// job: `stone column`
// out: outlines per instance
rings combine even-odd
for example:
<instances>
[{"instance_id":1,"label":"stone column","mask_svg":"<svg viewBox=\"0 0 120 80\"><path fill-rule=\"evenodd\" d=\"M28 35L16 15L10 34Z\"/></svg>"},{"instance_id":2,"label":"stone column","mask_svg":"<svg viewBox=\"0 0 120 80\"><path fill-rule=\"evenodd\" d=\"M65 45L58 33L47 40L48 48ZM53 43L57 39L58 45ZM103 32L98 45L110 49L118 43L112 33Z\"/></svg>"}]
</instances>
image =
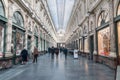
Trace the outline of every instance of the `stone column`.
<instances>
[{"instance_id":1,"label":"stone column","mask_svg":"<svg viewBox=\"0 0 120 80\"><path fill-rule=\"evenodd\" d=\"M109 9L110 13L109 11L110 15L109 13L110 19L109 23L110 21L109 25L110 29L110 55L111 57L115 57L116 58L117 57L116 52L116 47L115 38L115 34L114 30L115 32L114 21L114 10L113 6L114 8L113 4L114 6L113 0L109 0L108 3L109 1Z\"/></svg>"},{"instance_id":2,"label":"stone column","mask_svg":"<svg viewBox=\"0 0 120 80\"><path fill-rule=\"evenodd\" d=\"M96 30L97 24L96 13L92 14L94 15L93 18L94 16L94 21L95 21L93 26L91 27L94 27L94 50L93 54L96 55L97 55L97 35Z\"/></svg>"},{"instance_id":3,"label":"stone column","mask_svg":"<svg viewBox=\"0 0 120 80\"><path fill-rule=\"evenodd\" d=\"M27 46L28 40L28 21L26 16L25 17L25 21L24 19L25 23L24 21L24 27L26 31L25 34L25 46L23 43L23 48L24 46L27 50L28 44ZM24 14L26 15L28 14Z\"/></svg>"},{"instance_id":4,"label":"stone column","mask_svg":"<svg viewBox=\"0 0 120 80\"><path fill-rule=\"evenodd\" d=\"M6 46L6 50L5 54L6 52L5 57L10 57L14 55L11 53L11 48L12 34L12 21L13 11L13 7L12 3L9 2L8 5L8 22L6 28L6 42L5 40Z\"/></svg>"},{"instance_id":5,"label":"stone column","mask_svg":"<svg viewBox=\"0 0 120 80\"><path fill-rule=\"evenodd\" d=\"M96 13L94 13L93 16L95 23L94 21L94 26L91 27L94 27L94 49L93 53L94 57L93 55L93 60L96 62L98 62L98 58L97 47L97 43L98 45L97 40L97 31L96 33L97 22Z\"/></svg>"}]
</instances>

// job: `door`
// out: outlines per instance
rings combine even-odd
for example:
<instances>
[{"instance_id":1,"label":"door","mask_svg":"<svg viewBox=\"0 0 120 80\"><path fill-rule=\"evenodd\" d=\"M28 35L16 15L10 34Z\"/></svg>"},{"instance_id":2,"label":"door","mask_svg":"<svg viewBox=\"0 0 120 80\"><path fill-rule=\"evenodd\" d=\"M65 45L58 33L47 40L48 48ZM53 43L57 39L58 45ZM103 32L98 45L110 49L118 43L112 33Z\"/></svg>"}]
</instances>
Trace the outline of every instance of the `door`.
<instances>
[{"instance_id":1,"label":"door","mask_svg":"<svg viewBox=\"0 0 120 80\"><path fill-rule=\"evenodd\" d=\"M27 44L28 54L31 54L31 36L28 36L28 40Z\"/></svg>"},{"instance_id":2,"label":"door","mask_svg":"<svg viewBox=\"0 0 120 80\"><path fill-rule=\"evenodd\" d=\"M93 60L93 56L94 46L94 39L93 35L91 36L90 37L90 59Z\"/></svg>"}]
</instances>

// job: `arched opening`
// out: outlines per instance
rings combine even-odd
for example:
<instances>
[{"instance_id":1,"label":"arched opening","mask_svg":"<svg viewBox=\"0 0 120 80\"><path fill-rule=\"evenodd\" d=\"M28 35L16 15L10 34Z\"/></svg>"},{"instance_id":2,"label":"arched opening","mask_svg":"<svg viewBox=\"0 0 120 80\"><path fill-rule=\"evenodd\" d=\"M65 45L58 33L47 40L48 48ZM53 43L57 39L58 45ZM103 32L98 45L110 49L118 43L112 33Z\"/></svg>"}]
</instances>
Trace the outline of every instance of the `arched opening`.
<instances>
[{"instance_id":1,"label":"arched opening","mask_svg":"<svg viewBox=\"0 0 120 80\"><path fill-rule=\"evenodd\" d=\"M98 18L98 27L102 26L103 25L109 21L109 15L107 11L106 10L102 10Z\"/></svg>"},{"instance_id":2,"label":"arched opening","mask_svg":"<svg viewBox=\"0 0 120 80\"><path fill-rule=\"evenodd\" d=\"M15 49L10 51L14 51L12 53L16 55L14 56L19 56L21 51L25 46L26 48L25 41L25 32L24 34L25 31L24 26L24 22L23 17L19 11L15 11L17 12L14 12L12 19L12 25L13 23L12 28L12 36L11 49ZM17 59L16 58L16 60L17 60ZM16 61L15 60L15 62L16 62Z\"/></svg>"},{"instance_id":3,"label":"arched opening","mask_svg":"<svg viewBox=\"0 0 120 80\"><path fill-rule=\"evenodd\" d=\"M20 27L24 27L24 21L22 16L20 12L16 11L13 15L13 19L12 22Z\"/></svg>"}]
</instances>

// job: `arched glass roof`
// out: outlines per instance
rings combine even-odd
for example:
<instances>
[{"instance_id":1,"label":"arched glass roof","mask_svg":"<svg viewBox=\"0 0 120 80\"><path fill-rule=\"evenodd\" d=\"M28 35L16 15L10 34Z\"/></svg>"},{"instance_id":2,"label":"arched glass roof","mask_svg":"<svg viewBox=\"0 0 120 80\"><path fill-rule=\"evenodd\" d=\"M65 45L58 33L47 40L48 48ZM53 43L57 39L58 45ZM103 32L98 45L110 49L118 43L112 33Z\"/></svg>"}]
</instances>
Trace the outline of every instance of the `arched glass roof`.
<instances>
[{"instance_id":1,"label":"arched glass roof","mask_svg":"<svg viewBox=\"0 0 120 80\"><path fill-rule=\"evenodd\" d=\"M55 26L58 32L60 29L61 29L65 30L69 19L71 14L72 10L75 0L54 0L50 1L52 0L47 0L48 5L50 12L51 15Z\"/></svg>"}]
</instances>

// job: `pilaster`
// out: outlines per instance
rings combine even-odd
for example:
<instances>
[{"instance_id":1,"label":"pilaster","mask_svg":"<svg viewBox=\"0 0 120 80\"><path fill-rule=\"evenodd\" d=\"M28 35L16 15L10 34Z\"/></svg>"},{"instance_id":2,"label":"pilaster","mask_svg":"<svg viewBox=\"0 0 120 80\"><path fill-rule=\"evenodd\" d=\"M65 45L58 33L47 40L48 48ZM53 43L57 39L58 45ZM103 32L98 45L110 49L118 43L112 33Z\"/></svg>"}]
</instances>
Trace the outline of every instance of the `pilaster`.
<instances>
[{"instance_id":1,"label":"pilaster","mask_svg":"<svg viewBox=\"0 0 120 80\"><path fill-rule=\"evenodd\" d=\"M6 43L5 41L6 45L6 50L5 54L6 52L5 57L9 57L13 55L13 53L11 53L11 48L12 34L12 20L13 12L13 8L12 3L9 2L8 5L9 6L8 9L8 22L6 28Z\"/></svg>"},{"instance_id":2,"label":"pilaster","mask_svg":"<svg viewBox=\"0 0 120 80\"><path fill-rule=\"evenodd\" d=\"M109 11L110 15L109 13L110 19L109 23L110 31L110 39L111 37L110 42L110 56L113 57L117 57L116 53L116 49L115 38L115 32L114 19L114 11L113 13L114 9L113 6L114 8L113 3L114 5L113 0L109 0L109 9L110 13Z\"/></svg>"}]
</instances>

